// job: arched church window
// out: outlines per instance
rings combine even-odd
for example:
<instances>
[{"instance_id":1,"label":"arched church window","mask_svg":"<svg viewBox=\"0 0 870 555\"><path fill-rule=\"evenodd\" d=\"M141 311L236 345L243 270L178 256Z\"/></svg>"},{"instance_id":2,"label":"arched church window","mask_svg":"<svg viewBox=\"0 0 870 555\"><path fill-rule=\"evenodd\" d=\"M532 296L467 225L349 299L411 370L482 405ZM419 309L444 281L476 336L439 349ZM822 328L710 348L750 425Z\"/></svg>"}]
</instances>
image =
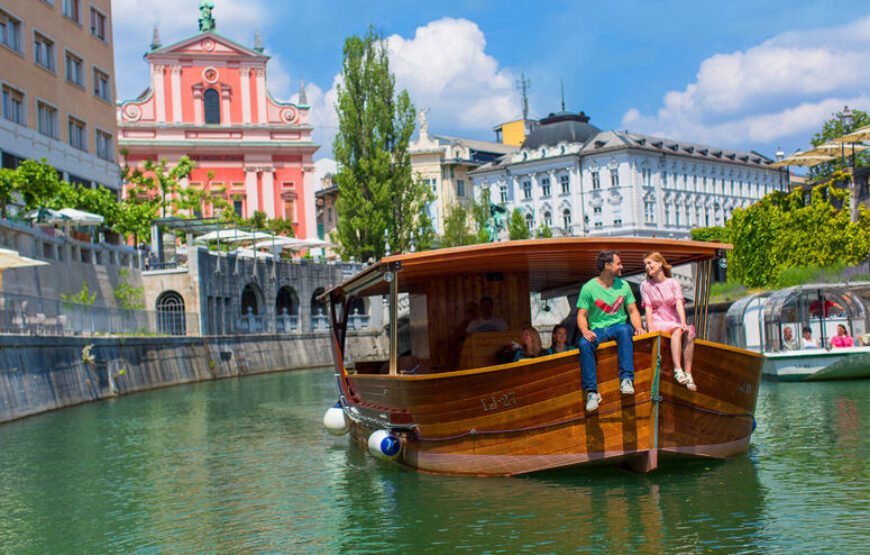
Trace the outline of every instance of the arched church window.
<instances>
[{"instance_id":1,"label":"arched church window","mask_svg":"<svg viewBox=\"0 0 870 555\"><path fill-rule=\"evenodd\" d=\"M205 121L206 124L220 124L220 100L218 91L215 89L208 89L203 94L204 111Z\"/></svg>"}]
</instances>

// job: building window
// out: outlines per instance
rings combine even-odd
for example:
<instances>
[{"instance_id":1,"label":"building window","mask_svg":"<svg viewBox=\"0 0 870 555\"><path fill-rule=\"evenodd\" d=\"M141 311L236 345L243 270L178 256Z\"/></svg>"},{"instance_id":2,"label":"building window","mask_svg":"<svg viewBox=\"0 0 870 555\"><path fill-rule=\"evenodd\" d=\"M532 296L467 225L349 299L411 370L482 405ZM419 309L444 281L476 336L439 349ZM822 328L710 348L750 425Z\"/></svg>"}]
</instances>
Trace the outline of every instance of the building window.
<instances>
[{"instance_id":1,"label":"building window","mask_svg":"<svg viewBox=\"0 0 870 555\"><path fill-rule=\"evenodd\" d=\"M39 33L34 33L34 59L36 63L51 71L55 71L55 50L54 41Z\"/></svg>"},{"instance_id":2,"label":"building window","mask_svg":"<svg viewBox=\"0 0 870 555\"><path fill-rule=\"evenodd\" d=\"M550 212L546 211L543 215L543 221L545 226L549 228L552 227L552 217Z\"/></svg>"},{"instance_id":3,"label":"building window","mask_svg":"<svg viewBox=\"0 0 870 555\"><path fill-rule=\"evenodd\" d=\"M681 210L679 205L677 205L674 210L675 216L675 225L679 226L680 224L681 226Z\"/></svg>"},{"instance_id":4,"label":"building window","mask_svg":"<svg viewBox=\"0 0 870 555\"><path fill-rule=\"evenodd\" d=\"M77 149L85 151L87 150L86 136L86 124L74 118L70 117L68 121L68 137L70 146Z\"/></svg>"},{"instance_id":5,"label":"building window","mask_svg":"<svg viewBox=\"0 0 870 555\"><path fill-rule=\"evenodd\" d=\"M670 206L666 203L664 206L664 215L665 225L671 225L671 213Z\"/></svg>"},{"instance_id":6,"label":"building window","mask_svg":"<svg viewBox=\"0 0 870 555\"><path fill-rule=\"evenodd\" d=\"M95 134L96 142L96 153L98 157L109 161L113 161L112 137L111 135L101 130L97 129Z\"/></svg>"},{"instance_id":7,"label":"building window","mask_svg":"<svg viewBox=\"0 0 870 555\"><path fill-rule=\"evenodd\" d=\"M600 179L599 172L596 171L591 173L592 179L592 190L596 190L600 189Z\"/></svg>"},{"instance_id":8,"label":"building window","mask_svg":"<svg viewBox=\"0 0 870 555\"><path fill-rule=\"evenodd\" d=\"M284 219L290 222L296 222L295 215L295 200L285 200L284 205Z\"/></svg>"},{"instance_id":9,"label":"building window","mask_svg":"<svg viewBox=\"0 0 870 555\"><path fill-rule=\"evenodd\" d=\"M651 182L652 170L648 168L643 168L642 171L642 177L643 185L648 187L651 186Z\"/></svg>"},{"instance_id":10,"label":"building window","mask_svg":"<svg viewBox=\"0 0 870 555\"><path fill-rule=\"evenodd\" d=\"M63 15L77 23L80 23L80 0L63 0Z\"/></svg>"},{"instance_id":11,"label":"building window","mask_svg":"<svg viewBox=\"0 0 870 555\"><path fill-rule=\"evenodd\" d=\"M596 215L601 215L602 213L602 208L599 206L595 206L597 207L593 207L593 214Z\"/></svg>"},{"instance_id":12,"label":"building window","mask_svg":"<svg viewBox=\"0 0 870 555\"><path fill-rule=\"evenodd\" d=\"M599 229L603 228L603 224L601 221L597 221L595 222L594 223L594 228Z\"/></svg>"},{"instance_id":13,"label":"building window","mask_svg":"<svg viewBox=\"0 0 870 555\"><path fill-rule=\"evenodd\" d=\"M621 227L622 225L622 219L614 219L613 222L613 226L616 227Z\"/></svg>"},{"instance_id":14,"label":"building window","mask_svg":"<svg viewBox=\"0 0 870 555\"><path fill-rule=\"evenodd\" d=\"M545 177L544 176L541 180L542 196L545 197L549 197L550 195L550 182L549 178Z\"/></svg>"},{"instance_id":15,"label":"building window","mask_svg":"<svg viewBox=\"0 0 870 555\"><path fill-rule=\"evenodd\" d=\"M111 103L112 94L110 88L110 79L109 75L95 67L93 70L94 88L94 95Z\"/></svg>"},{"instance_id":16,"label":"building window","mask_svg":"<svg viewBox=\"0 0 870 555\"><path fill-rule=\"evenodd\" d=\"M566 173L560 176L560 181L562 194L567 194L570 192L569 177Z\"/></svg>"},{"instance_id":17,"label":"building window","mask_svg":"<svg viewBox=\"0 0 870 555\"><path fill-rule=\"evenodd\" d=\"M106 41L107 32L107 20L106 16L91 6L90 11L90 20L91 34L101 40Z\"/></svg>"},{"instance_id":18,"label":"building window","mask_svg":"<svg viewBox=\"0 0 870 555\"><path fill-rule=\"evenodd\" d=\"M618 187L619 185L619 181L618 168L615 168L610 170L611 182L611 187Z\"/></svg>"},{"instance_id":19,"label":"building window","mask_svg":"<svg viewBox=\"0 0 870 555\"><path fill-rule=\"evenodd\" d=\"M42 134L54 138L58 138L58 132L57 109L38 101L37 106L38 132Z\"/></svg>"},{"instance_id":20,"label":"building window","mask_svg":"<svg viewBox=\"0 0 870 555\"><path fill-rule=\"evenodd\" d=\"M565 208L563 212L563 220L564 228L566 231L570 229L571 223L571 213L570 209Z\"/></svg>"},{"instance_id":21,"label":"building window","mask_svg":"<svg viewBox=\"0 0 870 555\"><path fill-rule=\"evenodd\" d=\"M533 216L530 212L525 215L525 222L529 230L532 230L534 225L533 220Z\"/></svg>"},{"instance_id":22,"label":"building window","mask_svg":"<svg viewBox=\"0 0 870 555\"><path fill-rule=\"evenodd\" d=\"M655 202L649 200L644 202L645 223L650 224L655 223Z\"/></svg>"},{"instance_id":23,"label":"building window","mask_svg":"<svg viewBox=\"0 0 870 555\"><path fill-rule=\"evenodd\" d=\"M210 88L205 91L203 95L205 122L207 124L220 124L220 103L219 94L216 89Z\"/></svg>"},{"instance_id":24,"label":"building window","mask_svg":"<svg viewBox=\"0 0 870 555\"><path fill-rule=\"evenodd\" d=\"M456 181L456 191L457 197L465 197L465 189L464 180L458 179Z\"/></svg>"},{"instance_id":25,"label":"building window","mask_svg":"<svg viewBox=\"0 0 870 555\"><path fill-rule=\"evenodd\" d=\"M295 189L295 182L288 182L286 181L281 184L282 189L286 190L290 190Z\"/></svg>"},{"instance_id":26,"label":"building window","mask_svg":"<svg viewBox=\"0 0 870 555\"><path fill-rule=\"evenodd\" d=\"M330 223L330 225L333 221L333 208L331 207L330 206L327 210L327 223Z\"/></svg>"},{"instance_id":27,"label":"building window","mask_svg":"<svg viewBox=\"0 0 870 555\"><path fill-rule=\"evenodd\" d=\"M84 87L83 67L84 65L82 59L67 51L65 55L65 68L67 81L71 82L81 87Z\"/></svg>"},{"instance_id":28,"label":"building window","mask_svg":"<svg viewBox=\"0 0 870 555\"><path fill-rule=\"evenodd\" d=\"M230 186L234 189L243 189L246 187L245 186L244 182L233 182Z\"/></svg>"},{"instance_id":29,"label":"building window","mask_svg":"<svg viewBox=\"0 0 870 555\"><path fill-rule=\"evenodd\" d=\"M243 215L243 201L241 200L234 200L233 203L233 209L236 215L240 217L244 216Z\"/></svg>"},{"instance_id":30,"label":"building window","mask_svg":"<svg viewBox=\"0 0 870 555\"><path fill-rule=\"evenodd\" d=\"M501 183L499 187L500 191L500 200L502 204L506 203L508 199L507 185L505 183Z\"/></svg>"},{"instance_id":31,"label":"building window","mask_svg":"<svg viewBox=\"0 0 870 555\"><path fill-rule=\"evenodd\" d=\"M531 199L531 182L527 180L522 182L523 193L524 199Z\"/></svg>"},{"instance_id":32,"label":"building window","mask_svg":"<svg viewBox=\"0 0 870 555\"><path fill-rule=\"evenodd\" d=\"M6 119L25 126L24 94L20 91L13 89L9 86L3 85L2 90L2 116Z\"/></svg>"},{"instance_id":33,"label":"building window","mask_svg":"<svg viewBox=\"0 0 870 555\"><path fill-rule=\"evenodd\" d=\"M23 52L21 37L21 21L0 9L0 44L22 54Z\"/></svg>"}]
</instances>

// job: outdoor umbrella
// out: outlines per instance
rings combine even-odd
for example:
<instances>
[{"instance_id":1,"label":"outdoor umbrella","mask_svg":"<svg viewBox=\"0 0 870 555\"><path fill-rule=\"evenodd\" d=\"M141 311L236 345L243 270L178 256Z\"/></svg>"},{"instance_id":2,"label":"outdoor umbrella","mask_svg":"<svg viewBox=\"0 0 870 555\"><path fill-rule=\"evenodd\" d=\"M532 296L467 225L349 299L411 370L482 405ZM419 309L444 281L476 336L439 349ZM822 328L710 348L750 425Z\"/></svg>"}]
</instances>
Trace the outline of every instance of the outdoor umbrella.
<instances>
[{"instance_id":1,"label":"outdoor umbrella","mask_svg":"<svg viewBox=\"0 0 870 555\"><path fill-rule=\"evenodd\" d=\"M796 153L780 161L775 162L767 166L773 168L789 166L814 166L821 163L837 159L839 156L823 155L808 155L805 153Z\"/></svg>"},{"instance_id":2,"label":"outdoor umbrella","mask_svg":"<svg viewBox=\"0 0 870 555\"><path fill-rule=\"evenodd\" d=\"M8 249L0 248L0 291L2 291L2 274L4 270L9 269L36 266L47 265L47 262L37 260L22 256L16 251Z\"/></svg>"},{"instance_id":3,"label":"outdoor umbrella","mask_svg":"<svg viewBox=\"0 0 870 555\"><path fill-rule=\"evenodd\" d=\"M263 239L268 239L274 237L270 234L261 232L253 232L237 229L220 229L200 236L195 239L195 243L207 243L216 241L230 243L236 243L251 242Z\"/></svg>"}]
</instances>

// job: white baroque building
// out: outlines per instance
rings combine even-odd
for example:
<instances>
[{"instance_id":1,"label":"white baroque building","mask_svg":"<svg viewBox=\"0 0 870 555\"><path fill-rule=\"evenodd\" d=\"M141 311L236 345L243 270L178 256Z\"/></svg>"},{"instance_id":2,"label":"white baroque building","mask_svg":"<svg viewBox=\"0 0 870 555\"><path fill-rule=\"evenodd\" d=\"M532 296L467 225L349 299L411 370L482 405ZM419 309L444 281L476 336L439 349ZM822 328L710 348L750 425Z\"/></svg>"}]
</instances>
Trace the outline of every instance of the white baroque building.
<instances>
[{"instance_id":1,"label":"white baroque building","mask_svg":"<svg viewBox=\"0 0 870 555\"><path fill-rule=\"evenodd\" d=\"M563 112L546 117L527 138L519 151L507 154L470 172L477 199L484 189L489 190L492 201L504 205L510 212L519 207L532 231L548 226L555 236L626 236L688 238L691 228L723 225L735 208L747 207L772 191L787 189L784 174L767 166L774 161L756 152L741 152L622 131L602 131L589 123L587 115Z\"/></svg>"}]
</instances>

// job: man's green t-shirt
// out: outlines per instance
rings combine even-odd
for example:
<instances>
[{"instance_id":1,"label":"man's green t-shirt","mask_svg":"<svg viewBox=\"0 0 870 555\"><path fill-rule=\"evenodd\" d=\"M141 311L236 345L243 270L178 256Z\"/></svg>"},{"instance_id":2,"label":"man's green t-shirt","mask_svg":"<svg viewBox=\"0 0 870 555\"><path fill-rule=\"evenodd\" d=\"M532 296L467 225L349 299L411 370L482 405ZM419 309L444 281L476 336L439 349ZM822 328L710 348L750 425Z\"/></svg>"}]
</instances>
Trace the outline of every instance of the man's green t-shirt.
<instances>
[{"instance_id":1,"label":"man's green t-shirt","mask_svg":"<svg viewBox=\"0 0 870 555\"><path fill-rule=\"evenodd\" d=\"M627 316L625 306L637 302L627 282L619 278L615 278L612 287L608 289L602 286L596 277L582 286L576 307L588 310L587 319L590 329L599 329L626 322Z\"/></svg>"}]
</instances>

